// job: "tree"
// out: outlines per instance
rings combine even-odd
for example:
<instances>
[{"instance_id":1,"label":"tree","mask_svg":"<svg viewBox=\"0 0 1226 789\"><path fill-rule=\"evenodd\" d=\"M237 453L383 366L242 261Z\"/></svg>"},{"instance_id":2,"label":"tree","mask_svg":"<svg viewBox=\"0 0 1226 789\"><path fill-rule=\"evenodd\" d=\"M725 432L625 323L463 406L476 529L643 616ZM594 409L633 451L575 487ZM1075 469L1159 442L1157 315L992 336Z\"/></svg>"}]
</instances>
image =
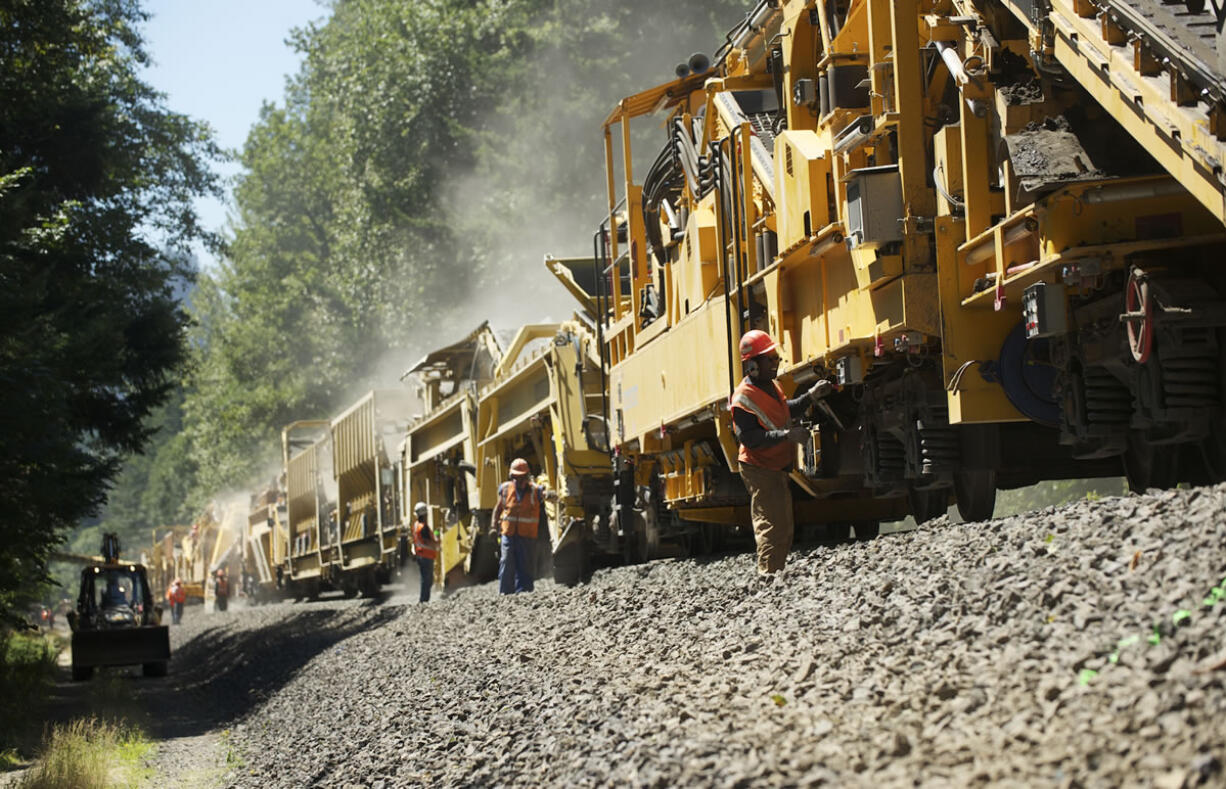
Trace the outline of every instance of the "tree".
<instances>
[{"instance_id":1,"label":"tree","mask_svg":"<svg viewBox=\"0 0 1226 789\"><path fill-rule=\"evenodd\" d=\"M220 156L204 126L165 109L162 97L137 77L147 60L137 26L146 18L134 0L2 0L0 8L0 232L0 502L0 613L7 612L45 575L48 556L70 527L97 511L125 456L141 451L151 432L145 420L176 386L185 358L185 318L174 293L192 273L180 254L194 239L206 239L191 205L192 198L218 189L208 163Z\"/></svg>"}]
</instances>

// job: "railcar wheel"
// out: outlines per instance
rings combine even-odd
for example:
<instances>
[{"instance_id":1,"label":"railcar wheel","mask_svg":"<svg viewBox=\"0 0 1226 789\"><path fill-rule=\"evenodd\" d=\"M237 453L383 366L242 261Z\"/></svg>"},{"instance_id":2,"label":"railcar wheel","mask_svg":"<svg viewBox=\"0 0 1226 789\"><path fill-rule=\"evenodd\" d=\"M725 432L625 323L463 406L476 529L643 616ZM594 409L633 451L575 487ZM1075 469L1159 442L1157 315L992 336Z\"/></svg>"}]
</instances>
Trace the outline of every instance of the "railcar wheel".
<instances>
[{"instance_id":1,"label":"railcar wheel","mask_svg":"<svg viewBox=\"0 0 1226 789\"><path fill-rule=\"evenodd\" d=\"M587 557L587 545L585 539L573 540L553 554L553 577L558 584L570 587L575 586L581 582L586 571Z\"/></svg>"},{"instance_id":2,"label":"railcar wheel","mask_svg":"<svg viewBox=\"0 0 1226 789\"><path fill-rule=\"evenodd\" d=\"M877 521L869 521L865 522L856 522L853 527L856 541L867 541L872 540L878 537L880 532L880 523Z\"/></svg>"},{"instance_id":3,"label":"railcar wheel","mask_svg":"<svg viewBox=\"0 0 1226 789\"><path fill-rule=\"evenodd\" d=\"M1175 487L1179 480L1179 447L1175 445L1151 445L1141 434L1132 434L1123 457L1124 468L1129 488L1132 492L1141 493L1151 488L1164 489Z\"/></svg>"},{"instance_id":4,"label":"railcar wheel","mask_svg":"<svg viewBox=\"0 0 1226 789\"><path fill-rule=\"evenodd\" d=\"M913 518L917 524L921 524L945 514L948 508L949 500L949 492L947 488L941 488L925 490L910 487L908 491L908 498Z\"/></svg>"},{"instance_id":5,"label":"railcar wheel","mask_svg":"<svg viewBox=\"0 0 1226 789\"><path fill-rule=\"evenodd\" d=\"M954 472L954 491L959 515L965 522L977 522L992 519L996 501L996 472L991 469L963 469Z\"/></svg>"},{"instance_id":6,"label":"railcar wheel","mask_svg":"<svg viewBox=\"0 0 1226 789\"><path fill-rule=\"evenodd\" d=\"M371 569L361 573L357 580L357 587L358 591L363 598L373 598L378 592L380 584L377 579L375 570Z\"/></svg>"},{"instance_id":7,"label":"railcar wheel","mask_svg":"<svg viewBox=\"0 0 1226 789\"><path fill-rule=\"evenodd\" d=\"M144 677L161 677L166 676L168 667L166 661L157 661L142 664L142 672Z\"/></svg>"},{"instance_id":8,"label":"railcar wheel","mask_svg":"<svg viewBox=\"0 0 1226 789\"><path fill-rule=\"evenodd\" d=\"M87 681L91 679L95 669L91 666L78 666L74 664L71 670L73 681Z\"/></svg>"},{"instance_id":9,"label":"railcar wheel","mask_svg":"<svg viewBox=\"0 0 1226 789\"><path fill-rule=\"evenodd\" d=\"M488 534L478 534L475 538L471 552L466 562L468 574L475 580L480 583L488 582L497 577L499 561L499 538Z\"/></svg>"}]
</instances>

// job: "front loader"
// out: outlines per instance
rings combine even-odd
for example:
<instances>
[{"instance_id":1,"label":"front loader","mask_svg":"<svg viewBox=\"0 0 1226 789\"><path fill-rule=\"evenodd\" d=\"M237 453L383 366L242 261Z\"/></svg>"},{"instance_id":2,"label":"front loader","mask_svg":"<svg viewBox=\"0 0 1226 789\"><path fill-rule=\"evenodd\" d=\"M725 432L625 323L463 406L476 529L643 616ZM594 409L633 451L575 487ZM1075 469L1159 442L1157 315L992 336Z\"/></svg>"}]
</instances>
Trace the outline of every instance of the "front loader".
<instances>
[{"instance_id":1,"label":"front loader","mask_svg":"<svg viewBox=\"0 0 1226 789\"><path fill-rule=\"evenodd\" d=\"M96 667L134 665L140 664L145 676L165 676L170 655L168 627L161 624L162 607L155 604L145 568L142 564L125 563L120 560L118 539L112 533L104 536L102 561L91 562L82 569L77 608L68 617L72 633L72 676L75 681L88 680Z\"/></svg>"}]
</instances>

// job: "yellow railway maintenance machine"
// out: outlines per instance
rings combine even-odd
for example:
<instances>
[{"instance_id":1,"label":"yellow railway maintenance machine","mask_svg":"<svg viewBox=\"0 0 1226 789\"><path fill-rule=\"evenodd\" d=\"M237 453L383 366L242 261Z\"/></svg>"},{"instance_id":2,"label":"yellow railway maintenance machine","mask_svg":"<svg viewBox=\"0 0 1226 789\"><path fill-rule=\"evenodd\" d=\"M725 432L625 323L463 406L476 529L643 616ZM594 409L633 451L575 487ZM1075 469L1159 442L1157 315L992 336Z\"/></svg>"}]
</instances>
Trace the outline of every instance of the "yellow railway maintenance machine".
<instances>
[{"instance_id":1,"label":"yellow railway maintenance machine","mask_svg":"<svg viewBox=\"0 0 1226 789\"><path fill-rule=\"evenodd\" d=\"M538 576L552 564L556 581L576 584L584 573L590 552L616 550L616 535L610 533L608 513L612 479L602 411L602 374L595 334L589 322L578 317L563 323L526 325L519 330L495 371L494 381L482 391L478 411L477 469L480 511L487 523L496 504L499 485L508 479L510 464L517 456L527 460L537 483L557 494L557 500L544 502L549 533L538 533ZM551 269L568 276L567 261L548 260ZM591 271L592 260L582 261L582 270ZM493 537L497 535L498 524L490 524Z\"/></svg>"},{"instance_id":2,"label":"yellow railway maintenance machine","mask_svg":"<svg viewBox=\"0 0 1226 789\"><path fill-rule=\"evenodd\" d=\"M186 559L182 545L182 539L190 533L190 527L180 525L159 527L152 530L152 543L149 555L142 560L148 571L149 582L156 595L161 595L163 600L166 591L175 578L185 578L188 574L186 570Z\"/></svg>"},{"instance_id":3,"label":"yellow railway maintenance machine","mask_svg":"<svg viewBox=\"0 0 1226 789\"><path fill-rule=\"evenodd\" d=\"M1165 25L1175 7L1146 3L839 0L819 3L783 0L756 5L710 62L696 55L676 80L622 100L604 123L609 212L594 239L601 275L595 296L608 383L610 425L619 460L617 511L634 518L661 502L680 518L719 523L748 523L747 496L739 480L726 402L741 374L736 341L750 327L765 330L780 342L782 382L788 391L824 376L838 391L811 417L812 441L797 450L797 521L861 523L856 533L875 534L876 521L912 513L920 522L945 511L952 496L966 519L990 517L997 489L1048 479L1127 473L1135 486L1223 477L1221 426L1224 225L1221 77ZM631 152L631 121L663 113L666 139L653 165L636 181Z\"/></svg>"},{"instance_id":4,"label":"yellow railway maintenance machine","mask_svg":"<svg viewBox=\"0 0 1226 789\"><path fill-rule=\"evenodd\" d=\"M400 503L395 476L397 458L395 453L410 419L413 407L412 395L404 390L373 390L330 423L333 469L337 489L338 538L326 576L349 597L359 592L366 596L374 595L399 564Z\"/></svg>"},{"instance_id":5,"label":"yellow railway maintenance machine","mask_svg":"<svg viewBox=\"0 0 1226 789\"><path fill-rule=\"evenodd\" d=\"M296 422L283 432L283 456L286 472L287 519L289 542L287 561L287 594L294 598L316 598L329 580L325 570L336 561L337 548L336 507L337 488L332 473L332 447L328 421L313 422ZM292 428L293 440L287 437Z\"/></svg>"},{"instance_id":6,"label":"yellow railway maintenance machine","mask_svg":"<svg viewBox=\"0 0 1226 789\"><path fill-rule=\"evenodd\" d=\"M440 560L435 562L435 584L490 580L497 574L498 542L488 531L488 512L481 512L476 481L478 391L492 380L503 351L486 321L463 339L428 354L401 377L415 380L418 399L423 405L423 415L411 421L400 452L400 477L403 487L402 528L407 540L411 540L411 526L415 519L413 509L417 502L427 503L428 523L442 532Z\"/></svg>"},{"instance_id":7,"label":"yellow railway maintenance machine","mask_svg":"<svg viewBox=\"0 0 1226 789\"><path fill-rule=\"evenodd\" d=\"M284 587L284 573L288 551L287 511L284 487L275 479L272 484L252 494L252 500L244 542L244 570L254 578L253 603L273 601L282 594Z\"/></svg>"}]
</instances>

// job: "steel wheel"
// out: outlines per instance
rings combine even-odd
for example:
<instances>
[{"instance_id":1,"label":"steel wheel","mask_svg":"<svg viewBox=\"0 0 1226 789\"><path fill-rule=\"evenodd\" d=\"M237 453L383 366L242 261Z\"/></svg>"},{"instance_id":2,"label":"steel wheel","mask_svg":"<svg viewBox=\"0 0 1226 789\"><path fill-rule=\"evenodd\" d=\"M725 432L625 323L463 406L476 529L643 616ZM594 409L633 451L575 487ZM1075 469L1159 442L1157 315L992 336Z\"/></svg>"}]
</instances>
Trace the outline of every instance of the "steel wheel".
<instances>
[{"instance_id":1,"label":"steel wheel","mask_svg":"<svg viewBox=\"0 0 1226 789\"><path fill-rule=\"evenodd\" d=\"M911 510L912 516L917 524L921 524L945 514L947 510L949 501L949 490L945 488L921 490L911 486L908 491L908 498Z\"/></svg>"},{"instance_id":2,"label":"steel wheel","mask_svg":"<svg viewBox=\"0 0 1226 789\"><path fill-rule=\"evenodd\" d=\"M988 520L993 516L996 499L996 471L991 469L971 469L961 468L954 473L954 488L958 512L961 518L968 523Z\"/></svg>"},{"instance_id":3,"label":"steel wheel","mask_svg":"<svg viewBox=\"0 0 1226 789\"><path fill-rule=\"evenodd\" d=\"M1156 446L1148 443L1143 435L1134 433L1130 437L1127 449L1123 457L1124 469L1130 491L1141 493L1151 488L1165 489L1174 487L1178 483L1179 469L1179 449L1178 445L1168 446Z\"/></svg>"},{"instance_id":4,"label":"steel wheel","mask_svg":"<svg viewBox=\"0 0 1226 789\"><path fill-rule=\"evenodd\" d=\"M1125 294L1125 322L1130 349L1133 359L1138 363L1143 364L1147 362L1151 354L1153 345L1153 314L1148 281L1141 270L1135 267L1131 270Z\"/></svg>"}]
</instances>

